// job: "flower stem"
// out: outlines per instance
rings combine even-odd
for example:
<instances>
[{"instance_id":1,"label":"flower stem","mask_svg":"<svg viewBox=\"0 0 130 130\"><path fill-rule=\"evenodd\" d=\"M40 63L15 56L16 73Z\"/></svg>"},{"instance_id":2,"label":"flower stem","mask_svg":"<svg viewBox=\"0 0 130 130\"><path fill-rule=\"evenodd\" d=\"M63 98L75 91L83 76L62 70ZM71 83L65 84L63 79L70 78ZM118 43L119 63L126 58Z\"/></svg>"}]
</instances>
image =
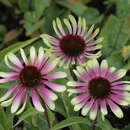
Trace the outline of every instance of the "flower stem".
<instances>
[{"instance_id":1,"label":"flower stem","mask_svg":"<svg viewBox=\"0 0 130 130\"><path fill-rule=\"evenodd\" d=\"M42 105L45 111L44 114L45 117L48 125L48 130L50 130L51 126L48 114L46 105L45 104L43 100L42 101Z\"/></svg>"},{"instance_id":2,"label":"flower stem","mask_svg":"<svg viewBox=\"0 0 130 130\"><path fill-rule=\"evenodd\" d=\"M92 127L92 130L94 130L96 129L97 118L93 121L92 125L91 129Z\"/></svg>"}]
</instances>

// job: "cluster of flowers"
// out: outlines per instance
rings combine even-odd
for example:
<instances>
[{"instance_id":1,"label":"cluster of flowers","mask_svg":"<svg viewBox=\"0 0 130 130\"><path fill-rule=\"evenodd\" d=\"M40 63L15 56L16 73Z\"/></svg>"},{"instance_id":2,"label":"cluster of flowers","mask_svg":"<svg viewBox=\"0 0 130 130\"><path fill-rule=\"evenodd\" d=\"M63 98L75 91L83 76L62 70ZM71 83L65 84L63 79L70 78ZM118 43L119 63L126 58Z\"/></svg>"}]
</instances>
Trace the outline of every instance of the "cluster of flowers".
<instances>
[{"instance_id":1,"label":"cluster of flowers","mask_svg":"<svg viewBox=\"0 0 130 130\"><path fill-rule=\"evenodd\" d=\"M100 65L96 59L102 55L100 50L102 46L99 43L104 39L102 38L95 40L95 38L99 32L99 28L94 31L94 24L88 30L86 27L86 22L84 18L79 17L78 24L72 15L69 15L69 18L63 20L69 32L65 32L59 18L53 21L53 27L58 37L58 39L55 38L46 34L43 34L40 36L47 45L51 47L53 58L49 58L44 52L44 48L40 47L37 53L34 47L30 47L30 55L28 60L23 49L20 49L22 59L24 63L23 63L12 53L8 53L5 57L5 63L13 72L0 72L0 83L13 82L15 81L15 83L7 92L4 96L0 98L1 106L5 107L11 105L12 103L11 110L12 113L19 114L23 112L26 106L28 98L31 94L33 104L36 109L41 112L45 112L42 103L43 101L51 110L55 110L55 106L54 101L58 98L55 92L62 92L66 90L66 86L54 83L51 79L56 79L68 77L65 72L60 72L50 73L57 65L61 66L65 64L68 68L70 64L76 64L77 66L73 71L78 79L77 81L68 81L67 85L71 87L67 89L69 96L73 95L77 95L70 101L74 106L74 111L78 111L82 108L81 113L84 117L88 112L90 119L94 120L97 116L98 109L100 110L103 118L108 112L106 107L109 106L114 114L119 118L123 118L123 112L117 104L122 105L130 105L130 95L128 91L130 90L130 81L120 81L121 78L126 74L126 70L122 69L118 70L114 67L108 68L108 64L106 60L103 60ZM87 61L86 59L91 59Z\"/></svg>"}]
</instances>

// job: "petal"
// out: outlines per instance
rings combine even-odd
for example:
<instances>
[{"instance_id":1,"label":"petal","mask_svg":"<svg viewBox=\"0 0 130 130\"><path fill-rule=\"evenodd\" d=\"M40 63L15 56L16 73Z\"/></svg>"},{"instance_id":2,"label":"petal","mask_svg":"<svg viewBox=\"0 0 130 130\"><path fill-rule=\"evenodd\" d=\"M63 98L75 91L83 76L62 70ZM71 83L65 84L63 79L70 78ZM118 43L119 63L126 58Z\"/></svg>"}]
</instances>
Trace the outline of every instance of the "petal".
<instances>
[{"instance_id":1,"label":"petal","mask_svg":"<svg viewBox=\"0 0 130 130\"><path fill-rule=\"evenodd\" d=\"M89 98L91 97L87 94L82 94L80 95L75 97L71 100L71 104L74 105L78 104L84 100L84 99Z\"/></svg>"},{"instance_id":2,"label":"petal","mask_svg":"<svg viewBox=\"0 0 130 130\"><path fill-rule=\"evenodd\" d=\"M14 85L13 85L4 96L0 98L0 102L6 100L14 91L20 84L19 83Z\"/></svg>"},{"instance_id":3,"label":"petal","mask_svg":"<svg viewBox=\"0 0 130 130\"><path fill-rule=\"evenodd\" d=\"M75 105L74 107L74 111L78 111L86 104L89 99L88 97L81 102L80 103Z\"/></svg>"},{"instance_id":4,"label":"petal","mask_svg":"<svg viewBox=\"0 0 130 130\"><path fill-rule=\"evenodd\" d=\"M11 113L15 113L19 107L23 93L25 88L23 88L14 99L12 103L11 109Z\"/></svg>"},{"instance_id":5,"label":"petal","mask_svg":"<svg viewBox=\"0 0 130 130\"><path fill-rule=\"evenodd\" d=\"M81 33L82 21L81 17L79 17L78 24L78 30L77 35L80 35Z\"/></svg>"},{"instance_id":6,"label":"petal","mask_svg":"<svg viewBox=\"0 0 130 130\"><path fill-rule=\"evenodd\" d=\"M91 99L91 101L89 101L89 103L84 106L81 112L82 115L85 116L86 116L89 111L91 108L94 102L94 99Z\"/></svg>"},{"instance_id":7,"label":"petal","mask_svg":"<svg viewBox=\"0 0 130 130\"><path fill-rule=\"evenodd\" d=\"M35 65L34 64L36 56L36 52L34 47L32 46L30 49L30 57L31 65Z\"/></svg>"},{"instance_id":8,"label":"petal","mask_svg":"<svg viewBox=\"0 0 130 130\"><path fill-rule=\"evenodd\" d=\"M71 81L67 82L68 87L69 86L71 86L74 87L72 86L77 87L84 86L88 86L88 84L75 81Z\"/></svg>"},{"instance_id":9,"label":"petal","mask_svg":"<svg viewBox=\"0 0 130 130\"><path fill-rule=\"evenodd\" d=\"M21 73L9 72L11 73L0 72L0 77L6 78L15 77L13 76L17 76Z\"/></svg>"},{"instance_id":10,"label":"petal","mask_svg":"<svg viewBox=\"0 0 130 130\"><path fill-rule=\"evenodd\" d=\"M56 19L57 25L62 35L65 36L66 35L62 26L61 22L59 18Z\"/></svg>"},{"instance_id":11,"label":"petal","mask_svg":"<svg viewBox=\"0 0 130 130\"><path fill-rule=\"evenodd\" d=\"M101 72L101 76L104 77L105 77L106 74L108 70L108 65L107 60L103 60L101 63L101 68L100 66Z\"/></svg>"},{"instance_id":12,"label":"petal","mask_svg":"<svg viewBox=\"0 0 130 130\"><path fill-rule=\"evenodd\" d=\"M43 77L46 79L56 79L68 77L66 76L68 75L64 72L55 72L57 73L50 74L46 76Z\"/></svg>"},{"instance_id":13,"label":"petal","mask_svg":"<svg viewBox=\"0 0 130 130\"><path fill-rule=\"evenodd\" d=\"M108 111L107 112L106 102L103 98L100 102L101 112L103 115L107 115Z\"/></svg>"},{"instance_id":14,"label":"petal","mask_svg":"<svg viewBox=\"0 0 130 130\"><path fill-rule=\"evenodd\" d=\"M12 63L20 68L23 68L23 66L20 61L17 57L15 57L17 56L12 53L8 53L8 57L9 59Z\"/></svg>"},{"instance_id":15,"label":"petal","mask_svg":"<svg viewBox=\"0 0 130 130\"><path fill-rule=\"evenodd\" d=\"M118 104L121 105L126 106L130 104L122 98L121 97L121 96L113 94L112 94L109 96L111 99L112 100Z\"/></svg>"},{"instance_id":16,"label":"petal","mask_svg":"<svg viewBox=\"0 0 130 130\"><path fill-rule=\"evenodd\" d=\"M21 58L22 57L25 64L26 65L28 65L29 64L27 58L23 49L20 49L21 54Z\"/></svg>"},{"instance_id":17,"label":"petal","mask_svg":"<svg viewBox=\"0 0 130 130\"><path fill-rule=\"evenodd\" d=\"M17 68L10 65L8 61L7 55L6 54L4 61L5 59L5 64L11 69L17 72L19 72L21 71Z\"/></svg>"},{"instance_id":18,"label":"petal","mask_svg":"<svg viewBox=\"0 0 130 130\"><path fill-rule=\"evenodd\" d=\"M84 39L85 41L87 37L93 32L94 26L95 25L92 25L87 33L84 37Z\"/></svg>"},{"instance_id":19,"label":"petal","mask_svg":"<svg viewBox=\"0 0 130 130\"><path fill-rule=\"evenodd\" d=\"M75 36L77 29L77 23L75 19L72 15L69 15L69 18L72 24L73 29L73 33Z\"/></svg>"},{"instance_id":20,"label":"petal","mask_svg":"<svg viewBox=\"0 0 130 130\"><path fill-rule=\"evenodd\" d=\"M47 97L48 98L53 101L55 101L58 97L52 92L44 86L39 85L41 86L37 87L38 90L42 92L41 93L42 95L46 95Z\"/></svg>"},{"instance_id":21,"label":"petal","mask_svg":"<svg viewBox=\"0 0 130 130\"><path fill-rule=\"evenodd\" d=\"M69 23L68 19L63 19L64 22L68 29L70 34L72 34L72 30L70 22Z\"/></svg>"},{"instance_id":22,"label":"petal","mask_svg":"<svg viewBox=\"0 0 130 130\"><path fill-rule=\"evenodd\" d=\"M40 73L45 74L46 74L51 71L55 68L59 60L60 59L54 59L56 60L52 59L54 60L51 59L48 61L47 62L43 68L42 67L42 72Z\"/></svg>"},{"instance_id":23,"label":"petal","mask_svg":"<svg viewBox=\"0 0 130 130\"><path fill-rule=\"evenodd\" d=\"M41 67L43 59L44 59L44 50L41 46L39 49L38 55L37 64L36 66L39 68Z\"/></svg>"},{"instance_id":24,"label":"petal","mask_svg":"<svg viewBox=\"0 0 130 130\"><path fill-rule=\"evenodd\" d=\"M119 106L118 106L113 102L111 100L107 99L109 105L113 113L119 118L123 118L123 113Z\"/></svg>"},{"instance_id":25,"label":"petal","mask_svg":"<svg viewBox=\"0 0 130 130\"><path fill-rule=\"evenodd\" d=\"M83 37L87 29L86 28L86 21L84 17L82 20L82 29L81 36Z\"/></svg>"},{"instance_id":26,"label":"petal","mask_svg":"<svg viewBox=\"0 0 130 130\"><path fill-rule=\"evenodd\" d=\"M17 111L16 115L17 115L21 114L24 110L26 106L28 96L29 90L30 89L27 89L24 96L24 101L23 105L21 109Z\"/></svg>"},{"instance_id":27,"label":"petal","mask_svg":"<svg viewBox=\"0 0 130 130\"><path fill-rule=\"evenodd\" d=\"M98 106L98 101L95 101L89 114L89 116L91 120L95 120L96 116L97 116Z\"/></svg>"},{"instance_id":28,"label":"petal","mask_svg":"<svg viewBox=\"0 0 130 130\"><path fill-rule=\"evenodd\" d=\"M62 36L57 29L56 23L54 19L53 21L53 26L54 30L59 38L60 38L61 40Z\"/></svg>"},{"instance_id":29,"label":"petal","mask_svg":"<svg viewBox=\"0 0 130 130\"><path fill-rule=\"evenodd\" d=\"M35 89L30 90L32 91L32 101L36 109L41 112L44 112L44 110L40 102L40 101L37 96L34 90Z\"/></svg>"},{"instance_id":30,"label":"petal","mask_svg":"<svg viewBox=\"0 0 130 130\"><path fill-rule=\"evenodd\" d=\"M113 74L112 75L109 79L109 81L111 81L112 82L121 78L124 76L125 76L126 72L126 70L125 69L121 69L119 70Z\"/></svg>"},{"instance_id":31,"label":"petal","mask_svg":"<svg viewBox=\"0 0 130 130\"><path fill-rule=\"evenodd\" d=\"M55 109L55 105L53 101L49 100L50 99L45 96L47 95L43 95L41 91L39 90L41 89L37 89L40 95L43 100L48 106L51 110L54 110Z\"/></svg>"},{"instance_id":32,"label":"petal","mask_svg":"<svg viewBox=\"0 0 130 130\"><path fill-rule=\"evenodd\" d=\"M99 69L99 64L97 60L95 59L92 60L93 64L93 70L96 76L99 76L99 72L100 74Z\"/></svg>"},{"instance_id":33,"label":"petal","mask_svg":"<svg viewBox=\"0 0 130 130\"><path fill-rule=\"evenodd\" d=\"M47 86L55 91L60 92L62 92L66 90L66 87L63 85L56 84L45 80L42 81L44 85L45 83Z\"/></svg>"}]
</instances>

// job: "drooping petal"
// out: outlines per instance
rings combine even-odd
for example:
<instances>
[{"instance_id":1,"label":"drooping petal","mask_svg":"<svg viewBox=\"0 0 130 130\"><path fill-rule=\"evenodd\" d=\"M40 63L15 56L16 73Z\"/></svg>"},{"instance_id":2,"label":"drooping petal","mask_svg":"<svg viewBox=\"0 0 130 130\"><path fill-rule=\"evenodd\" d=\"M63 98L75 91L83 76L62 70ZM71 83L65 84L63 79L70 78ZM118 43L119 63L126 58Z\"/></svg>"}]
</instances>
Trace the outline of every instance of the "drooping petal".
<instances>
[{"instance_id":1,"label":"drooping petal","mask_svg":"<svg viewBox=\"0 0 130 130\"><path fill-rule=\"evenodd\" d=\"M97 116L98 106L98 101L95 101L93 105L91 111L90 109L90 113L89 116L91 120L95 120L96 116Z\"/></svg>"},{"instance_id":2,"label":"drooping petal","mask_svg":"<svg viewBox=\"0 0 130 130\"><path fill-rule=\"evenodd\" d=\"M30 90L32 91L32 101L36 109L41 112L44 112L44 110L40 102L40 101L37 96L34 90L35 89Z\"/></svg>"},{"instance_id":3,"label":"drooping petal","mask_svg":"<svg viewBox=\"0 0 130 130\"><path fill-rule=\"evenodd\" d=\"M30 89L27 89L24 96L24 101L23 105L20 109L20 110L17 111L16 114L17 115L21 114L24 110L26 106L28 96L29 90Z\"/></svg>"},{"instance_id":4,"label":"drooping petal","mask_svg":"<svg viewBox=\"0 0 130 130\"><path fill-rule=\"evenodd\" d=\"M11 113L15 113L19 107L23 93L25 88L23 88L14 99L12 103L11 109Z\"/></svg>"},{"instance_id":5,"label":"drooping petal","mask_svg":"<svg viewBox=\"0 0 130 130\"><path fill-rule=\"evenodd\" d=\"M82 115L85 116L86 116L89 111L91 108L94 102L94 99L90 99L92 100L88 102L83 108L81 112Z\"/></svg>"},{"instance_id":6,"label":"drooping petal","mask_svg":"<svg viewBox=\"0 0 130 130\"><path fill-rule=\"evenodd\" d=\"M113 113L119 118L123 118L123 113L119 106L118 106L113 102L111 100L107 99L109 105Z\"/></svg>"},{"instance_id":7,"label":"drooping petal","mask_svg":"<svg viewBox=\"0 0 130 130\"><path fill-rule=\"evenodd\" d=\"M7 91L7 92L4 96L0 98L0 102L6 100L15 90L20 84L19 83L14 85Z\"/></svg>"},{"instance_id":8,"label":"drooping petal","mask_svg":"<svg viewBox=\"0 0 130 130\"><path fill-rule=\"evenodd\" d=\"M104 115L107 115L108 111L107 110L106 103L105 99L102 99L100 102L101 113Z\"/></svg>"},{"instance_id":9,"label":"drooping petal","mask_svg":"<svg viewBox=\"0 0 130 130\"><path fill-rule=\"evenodd\" d=\"M38 92L43 100L48 106L51 110L54 110L55 109L55 105L53 101L46 97L46 95L42 94L42 93L39 88L38 90L37 88Z\"/></svg>"}]
</instances>

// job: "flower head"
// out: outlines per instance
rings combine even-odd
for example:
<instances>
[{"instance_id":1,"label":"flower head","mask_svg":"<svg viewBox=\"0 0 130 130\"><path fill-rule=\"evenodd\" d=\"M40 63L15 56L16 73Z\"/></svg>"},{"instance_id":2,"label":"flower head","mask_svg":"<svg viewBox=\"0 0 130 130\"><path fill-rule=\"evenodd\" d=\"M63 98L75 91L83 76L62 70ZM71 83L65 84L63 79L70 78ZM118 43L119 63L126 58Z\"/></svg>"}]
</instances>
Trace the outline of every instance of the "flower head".
<instances>
[{"instance_id":1,"label":"flower head","mask_svg":"<svg viewBox=\"0 0 130 130\"><path fill-rule=\"evenodd\" d=\"M50 79L54 79L63 78L67 75L63 72L56 72L51 74L50 72L54 69L58 62L58 60L56 60L48 59L45 55L42 47L39 48L39 50L38 55L37 55L34 47L30 47L30 59L28 60L25 54L23 49L20 49L21 53L21 56L23 60L25 65L23 65L17 57L13 53L9 53L5 58L5 62L8 67L13 71L11 72L0 72L0 77L2 77L2 79L0 79L0 83L4 83L8 82L19 81L13 85L7 92L4 96L0 98L1 105L3 106L7 106L11 104L12 102L11 111L13 113L20 114L25 108L29 94L29 91L31 91L33 104L36 109L41 112L44 112L44 109L40 101L41 99L46 104L47 104L50 109L54 110L55 106L54 102L57 98L57 96L52 90L59 92L61 92L65 90L65 86L54 83L48 80ZM19 109L22 99L23 99L22 107Z\"/></svg>"},{"instance_id":2,"label":"flower head","mask_svg":"<svg viewBox=\"0 0 130 130\"><path fill-rule=\"evenodd\" d=\"M96 50L101 48L102 46L99 44L97 44L103 40L103 38L98 38L100 39L95 40L95 38L99 32L99 28L94 31L94 25L92 25L88 31L87 33L86 23L85 19L80 17L79 16L78 24L75 19L72 15L69 15L69 19L64 19L64 22L68 30L68 32L66 33L63 28L61 22L59 18L53 21L53 27L58 37L58 39L55 38L46 34L42 34L41 37L44 41L45 43L51 47L52 47L54 55L62 59L62 64L65 63L66 63L67 67L71 62L77 62L80 64L84 62L86 60L83 58L97 58L101 56L101 51L98 51L96 54L92 53Z\"/></svg>"},{"instance_id":3,"label":"flower head","mask_svg":"<svg viewBox=\"0 0 130 130\"><path fill-rule=\"evenodd\" d=\"M119 106L116 104L123 105L128 105L130 102L130 95L128 92L130 89L130 82L128 81L117 81L121 78L126 74L126 70L122 69L118 70L117 71L115 67L112 67L108 68L108 65L106 60L103 60L100 66L96 59L92 59L94 60L89 60L85 65L85 67L78 66L76 70L74 70L74 72L76 75L82 82L76 81L71 81L67 83L70 86L75 87L73 88L68 89L69 95L76 94L77 96L72 99L71 102L74 106L74 110L77 111L81 109L81 114L85 116L89 111L89 115L92 120L94 120L96 118L98 110L99 108L101 111L102 117L103 117L108 113L107 109L107 105L111 108L112 112L119 118L121 118L123 117L123 113Z\"/></svg>"}]
</instances>

